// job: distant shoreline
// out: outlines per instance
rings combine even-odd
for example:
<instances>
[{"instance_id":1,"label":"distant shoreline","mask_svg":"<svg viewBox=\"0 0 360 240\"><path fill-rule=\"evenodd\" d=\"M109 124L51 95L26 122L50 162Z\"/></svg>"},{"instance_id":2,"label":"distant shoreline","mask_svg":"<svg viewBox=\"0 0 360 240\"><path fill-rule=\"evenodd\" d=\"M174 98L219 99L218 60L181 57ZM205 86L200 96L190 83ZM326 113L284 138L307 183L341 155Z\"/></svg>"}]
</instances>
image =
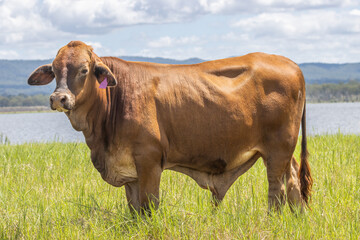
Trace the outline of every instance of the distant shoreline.
<instances>
[{"instance_id":1,"label":"distant shoreline","mask_svg":"<svg viewBox=\"0 0 360 240\"><path fill-rule=\"evenodd\" d=\"M16 107L0 107L0 114L18 113L36 112L51 112L53 111L49 108L51 107L43 106L20 106Z\"/></svg>"}]
</instances>

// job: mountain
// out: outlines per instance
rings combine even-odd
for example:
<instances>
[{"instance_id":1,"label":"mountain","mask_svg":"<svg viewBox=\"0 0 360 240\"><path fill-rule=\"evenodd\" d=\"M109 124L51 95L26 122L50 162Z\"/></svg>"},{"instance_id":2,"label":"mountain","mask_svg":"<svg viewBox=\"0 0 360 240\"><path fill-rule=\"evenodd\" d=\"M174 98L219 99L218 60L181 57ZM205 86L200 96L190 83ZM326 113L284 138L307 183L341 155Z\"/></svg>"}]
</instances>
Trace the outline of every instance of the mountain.
<instances>
[{"instance_id":1,"label":"mountain","mask_svg":"<svg viewBox=\"0 0 360 240\"><path fill-rule=\"evenodd\" d=\"M205 61L207 61L202 59L196 58L192 58L184 60L179 60L164 58L159 57L153 58L146 57L132 56L121 56L120 58L127 61L147 62L159 63L168 64L193 64L200 63Z\"/></svg>"},{"instance_id":2,"label":"mountain","mask_svg":"<svg viewBox=\"0 0 360 240\"><path fill-rule=\"evenodd\" d=\"M351 80L355 80L360 81L360 63L333 64L321 63L304 63L299 65L303 72L307 84L311 84L315 83L319 84L326 83L336 83L347 82Z\"/></svg>"},{"instance_id":3,"label":"mountain","mask_svg":"<svg viewBox=\"0 0 360 240\"><path fill-rule=\"evenodd\" d=\"M27 83L27 78L37 67L51 62L53 60L0 60L0 95L11 95L24 94L31 95L40 93L47 94L51 93L55 88L55 84L54 80L50 85L30 87ZM355 80L360 81L360 63L335 64L319 63L304 63L299 65L303 72L305 77L306 83L310 84L317 83L336 83L347 82L350 80ZM131 56L123 56L119 58L129 61L136 61L151 62L171 64L193 64L202 62L206 60L196 58L192 58L184 60L179 60L163 58L158 57L154 58Z\"/></svg>"},{"instance_id":4,"label":"mountain","mask_svg":"<svg viewBox=\"0 0 360 240\"><path fill-rule=\"evenodd\" d=\"M29 76L36 68L40 66L52 62L49 60L0 60L0 95L16 95L20 93L30 95L41 93L49 93L55 89L55 83L43 86L32 87L27 84L27 80Z\"/></svg>"}]
</instances>

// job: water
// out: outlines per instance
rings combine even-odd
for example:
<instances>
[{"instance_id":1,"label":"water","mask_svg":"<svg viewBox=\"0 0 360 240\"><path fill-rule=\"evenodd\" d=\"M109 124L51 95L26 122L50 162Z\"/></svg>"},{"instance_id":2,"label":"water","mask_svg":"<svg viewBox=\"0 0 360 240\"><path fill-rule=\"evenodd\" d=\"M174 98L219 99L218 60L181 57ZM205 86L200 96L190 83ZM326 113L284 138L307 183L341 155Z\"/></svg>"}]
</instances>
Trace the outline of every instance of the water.
<instances>
[{"instance_id":1,"label":"water","mask_svg":"<svg viewBox=\"0 0 360 240\"><path fill-rule=\"evenodd\" d=\"M306 115L307 113L307 132L312 135L317 134L332 134L336 133L351 134L360 134L360 101L355 103L331 103L311 104L307 104Z\"/></svg>"},{"instance_id":2,"label":"water","mask_svg":"<svg viewBox=\"0 0 360 240\"><path fill-rule=\"evenodd\" d=\"M12 144L19 144L27 142L46 142L50 141L75 142L84 142L83 134L74 130L65 114L56 112L52 113L35 113L13 114L0 114L0 133L7 137ZM309 135L330 133L360 134L360 103L325 103L321 104L307 104L307 131Z\"/></svg>"},{"instance_id":3,"label":"water","mask_svg":"<svg viewBox=\"0 0 360 240\"><path fill-rule=\"evenodd\" d=\"M18 144L28 142L47 142L51 141L76 142L85 141L82 132L78 132L73 129L67 117L64 113L55 112L53 113L32 113L10 114L0 114L0 134L2 134L8 138L11 144Z\"/></svg>"}]
</instances>

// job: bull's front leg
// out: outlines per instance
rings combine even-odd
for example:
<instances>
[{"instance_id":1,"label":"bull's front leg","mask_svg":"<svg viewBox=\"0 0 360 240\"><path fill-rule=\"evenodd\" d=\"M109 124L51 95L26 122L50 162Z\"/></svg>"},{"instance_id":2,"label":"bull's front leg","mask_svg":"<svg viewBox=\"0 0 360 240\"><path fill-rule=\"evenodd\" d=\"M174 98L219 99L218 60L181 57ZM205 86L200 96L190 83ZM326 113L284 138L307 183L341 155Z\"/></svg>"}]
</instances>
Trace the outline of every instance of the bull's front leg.
<instances>
[{"instance_id":1,"label":"bull's front leg","mask_svg":"<svg viewBox=\"0 0 360 240\"><path fill-rule=\"evenodd\" d=\"M138 181L134 181L136 182L127 183L125 186L126 196L131 213L134 213L134 211L140 212L139 191L139 186Z\"/></svg>"},{"instance_id":2,"label":"bull's front leg","mask_svg":"<svg viewBox=\"0 0 360 240\"><path fill-rule=\"evenodd\" d=\"M134 209L141 213L148 212L150 206L152 203L154 207L157 208L159 204L159 190L162 170L161 163L162 153L155 148L151 147L143 147L142 149L134 154L136 168L138 176L138 180L131 185L128 185L127 190L127 196L129 195L131 200L133 200L133 203L129 202L134 208ZM136 199L135 194L137 193L138 198ZM131 195L134 195L132 198Z\"/></svg>"}]
</instances>

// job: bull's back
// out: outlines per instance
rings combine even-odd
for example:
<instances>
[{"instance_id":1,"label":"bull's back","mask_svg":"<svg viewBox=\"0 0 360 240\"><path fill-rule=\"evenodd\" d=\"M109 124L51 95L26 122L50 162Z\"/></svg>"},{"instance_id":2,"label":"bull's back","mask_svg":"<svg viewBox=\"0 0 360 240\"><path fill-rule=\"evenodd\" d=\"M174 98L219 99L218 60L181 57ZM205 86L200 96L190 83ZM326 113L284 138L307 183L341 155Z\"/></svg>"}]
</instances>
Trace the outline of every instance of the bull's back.
<instances>
[{"instance_id":1,"label":"bull's back","mask_svg":"<svg viewBox=\"0 0 360 240\"><path fill-rule=\"evenodd\" d=\"M299 99L299 95L305 96L305 86L301 71L297 65L285 57L260 53L254 53L239 57L211 61L182 68L175 67L173 73L161 80L165 84L158 88L159 92L157 97L161 99L162 107L166 108L163 114L168 115L169 122L176 126L183 125L179 128L183 130L195 128L193 132L198 132L208 128L204 133L219 129L219 133L214 135L218 136L229 128L234 130L237 126L244 131L253 127L256 120L262 115L261 111L276 113L292 107Z\"/></svg>"}]
</instances>

